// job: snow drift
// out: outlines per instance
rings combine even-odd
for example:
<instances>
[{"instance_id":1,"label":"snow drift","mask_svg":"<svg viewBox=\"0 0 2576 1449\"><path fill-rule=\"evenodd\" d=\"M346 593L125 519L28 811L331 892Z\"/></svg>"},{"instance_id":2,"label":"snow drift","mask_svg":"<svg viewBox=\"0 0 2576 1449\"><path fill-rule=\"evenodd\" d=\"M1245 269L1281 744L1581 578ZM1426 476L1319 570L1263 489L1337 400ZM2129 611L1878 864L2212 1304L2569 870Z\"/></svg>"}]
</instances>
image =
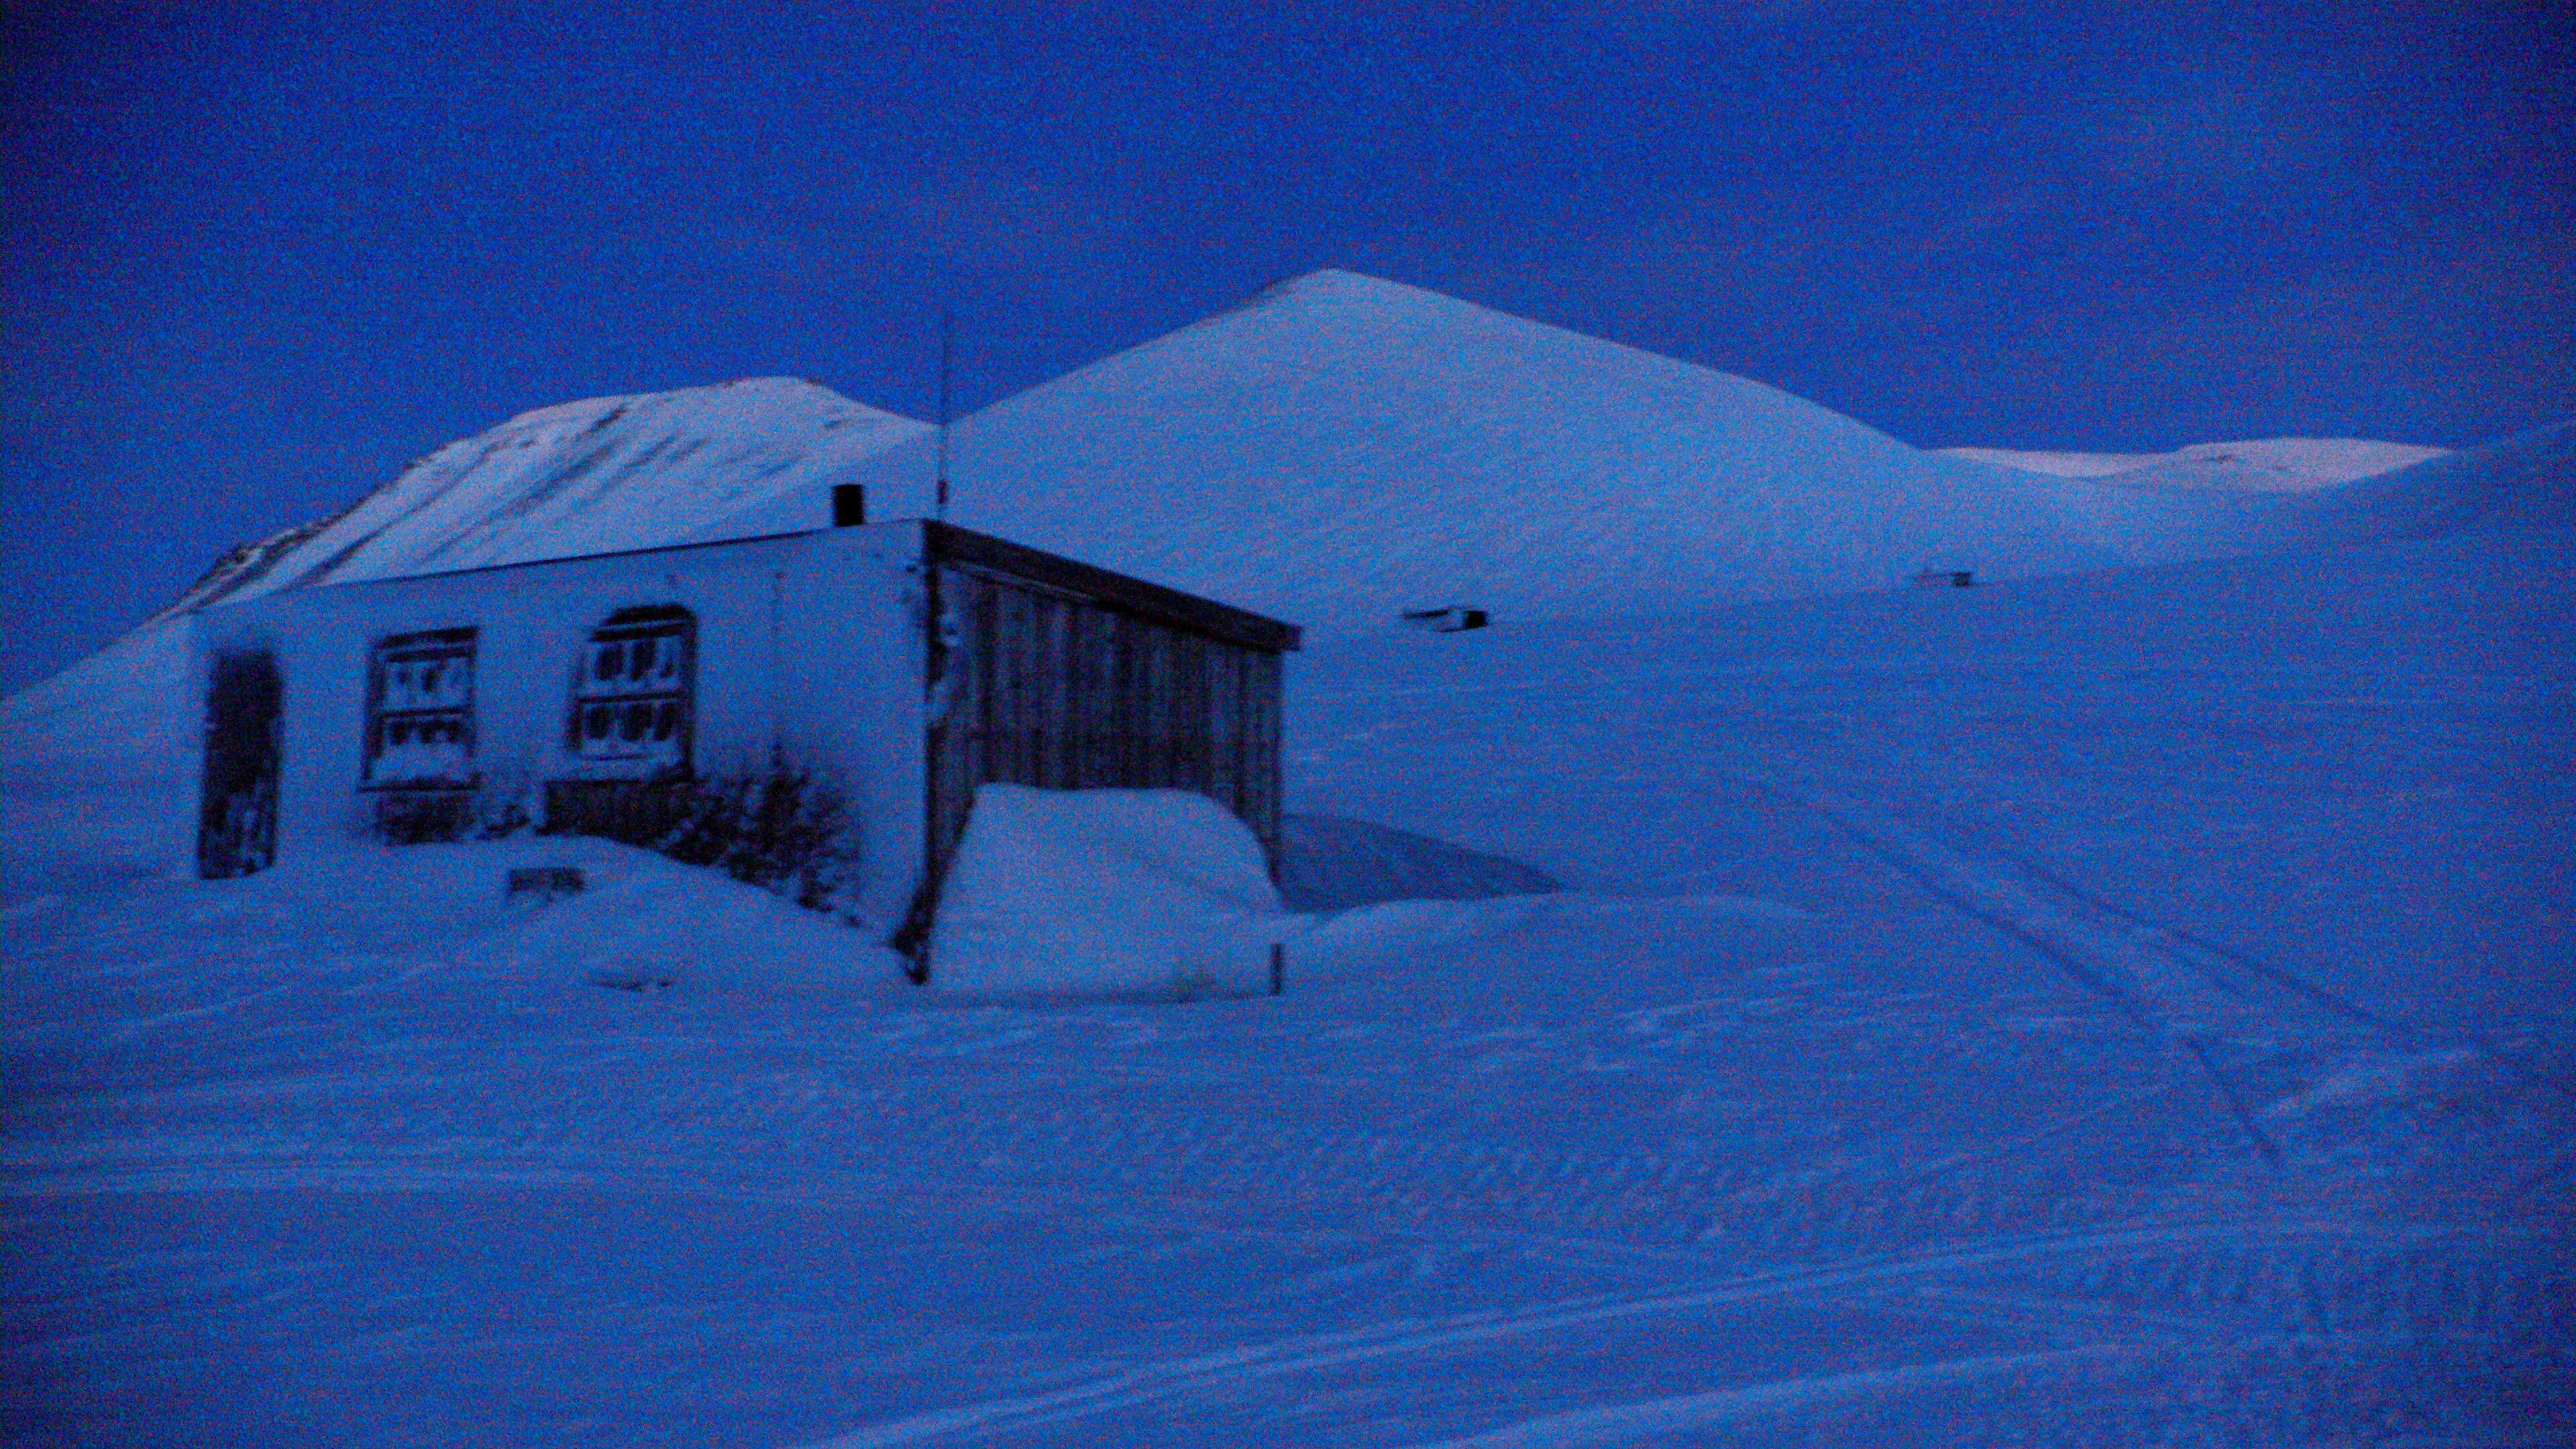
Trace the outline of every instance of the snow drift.
<instances>
[{"instance_id":1,"label":"snow drift","mask_svg":"<svg viewBox=\"0 0 2576 1449\"><path fill-rule=\"evenodd\" d=\"M966 831L943 886L930 952L933 985L943 992L973 996L1248 993L1266 986L1269 950L1286 921L1258 841L1241 821L1204 796L1179 790L1092 790L1065 792L987 783L978 790Z\"/></svg>"},{"instance_id":2,"label":"snow drift","mask_svg":"<svg viewBox=\"0 0 2576 1449\"><path fill-rule=\"evenodd\" d=\"M0 792L0 866L12 874L57 869L76 859L85 870L154 871L180 859L196 828L196 780L187 773L201 710L188 620L179 615L151 621L56 675L0 702L0 761L5 761L7 789Z\"/></svg>"},{"instance_id":3,"label":"snow drift","mask_svg":"<svg viewBox=\"0 0 2576 1449\"><path fill-rule=\"evenodd\" d=\"M1548 893L1562 888L1553 878L1519 861L1462 847L1434 838L1366 822L1323 815L1290 813L1283 822L1279 888L1283 899L1295 910L1329 912L1399 900L1465 900Z\"/></svg>"}]
</instances>

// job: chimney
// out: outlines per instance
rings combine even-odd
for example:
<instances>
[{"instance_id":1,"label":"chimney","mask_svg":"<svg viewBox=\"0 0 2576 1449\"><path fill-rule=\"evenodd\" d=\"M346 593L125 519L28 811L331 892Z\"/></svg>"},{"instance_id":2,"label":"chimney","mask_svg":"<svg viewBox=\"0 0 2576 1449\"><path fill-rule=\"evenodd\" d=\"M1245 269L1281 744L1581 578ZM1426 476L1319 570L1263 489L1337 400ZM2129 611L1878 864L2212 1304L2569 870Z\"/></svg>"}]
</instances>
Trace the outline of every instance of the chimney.
<instances>
[{"instance_id":1,"label":"chimney","mask_svg":"<svg viewBox=\"0 0 2576 1449\"><path fill-rule=\"evenodd\" d=\"M864 485L845 483L833 485L832 494L833 526L838 527L860 526L866 523Z\"/></svg>"}]
</instances>

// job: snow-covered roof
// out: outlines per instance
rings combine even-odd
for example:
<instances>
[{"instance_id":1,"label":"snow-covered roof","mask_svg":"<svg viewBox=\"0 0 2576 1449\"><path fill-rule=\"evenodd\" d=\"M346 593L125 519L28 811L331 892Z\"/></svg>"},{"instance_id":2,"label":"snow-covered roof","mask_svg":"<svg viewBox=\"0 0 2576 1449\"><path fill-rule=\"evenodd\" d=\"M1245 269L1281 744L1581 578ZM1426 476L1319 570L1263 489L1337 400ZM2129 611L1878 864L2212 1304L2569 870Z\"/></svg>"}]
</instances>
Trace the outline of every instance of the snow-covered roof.
<instances>
[{"instance_id":1,"label":"snow-covered roof","mask_svg":"<svg viewBox=\"0 0 2576 1449\"><path fill-rule=\"evenodd\" d=\"M930 431L926 425L860 404L817 384L792 378L766 377L645 395L597 398L539 409L434 452L336 518L288 532L230 555L181 602L185 606L251 598L294 586L384 579L665 546L691 540L751 535L727 531L729 518L779 498L825 496L874 453Z\"/></svg>"}]
</instances>

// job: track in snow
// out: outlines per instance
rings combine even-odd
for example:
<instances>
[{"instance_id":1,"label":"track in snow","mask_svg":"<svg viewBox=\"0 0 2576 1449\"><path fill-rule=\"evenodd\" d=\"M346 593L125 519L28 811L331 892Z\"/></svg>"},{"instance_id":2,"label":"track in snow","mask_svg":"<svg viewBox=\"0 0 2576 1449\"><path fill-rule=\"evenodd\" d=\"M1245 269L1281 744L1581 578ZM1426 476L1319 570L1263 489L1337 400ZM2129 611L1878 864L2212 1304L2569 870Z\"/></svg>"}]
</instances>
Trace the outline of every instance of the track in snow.
<instances>
[{"instance_id":1,"label":"track in snow","mask_svg":"<svg viewBox=\"0 0 2576 1449\"><path fill-rule=\"evenodd\" d=\"M1396 1321L1342 1334L1307 1336L1151 1364L1070 1388L958 1406L852 1432L814 1449L872 1449L901 1444L974 1442L1150 1406L1178 1406L1255 1381L1371 1365L1378 1370L1517 1340L1712 1312L1776 1299L1820 1301L1891 1295L1997 1269L2072 1265L2107 1253L2193 1256L2205 1249L2292 1244L2326 1249L2307 1260L2357 1262L2371 1250L2452 1251L2479 1246L2470 1235L2447 1229L2384 1229L2332 1223L2243 1227L2161 1227L1997 1242L1921 1255L1858 1259L1811 1269L1752 1275L1674 1291L1592 1297L1428 1321ZM2356 1330L2319 1325L2303 1332L2252 1332L2203 1305L2201 1318L2168 1316L2153 1336L2086 1343L2068 1349L1833 1374L1714 1391L1642 1410L1594 1409L1455 1442L1469 1444L1587 1442L1584 1433L1655 1434L1719 1420L1743 1411L1809 1404L1855 1393L1916 1392L1996 1371L2128 1358L2234 1354L2278 1338L2325 1345ZM2543 1297L2525 1304L2534 1321L2509 1325L2518 1334L2548 1333L2571 1318ZM2028 1301L2018 1312L2056 1330L2083 1320L2074 1309ZM1513 1438L1561 1431L1571 1438Z\"/></svg>"}]
</instances>

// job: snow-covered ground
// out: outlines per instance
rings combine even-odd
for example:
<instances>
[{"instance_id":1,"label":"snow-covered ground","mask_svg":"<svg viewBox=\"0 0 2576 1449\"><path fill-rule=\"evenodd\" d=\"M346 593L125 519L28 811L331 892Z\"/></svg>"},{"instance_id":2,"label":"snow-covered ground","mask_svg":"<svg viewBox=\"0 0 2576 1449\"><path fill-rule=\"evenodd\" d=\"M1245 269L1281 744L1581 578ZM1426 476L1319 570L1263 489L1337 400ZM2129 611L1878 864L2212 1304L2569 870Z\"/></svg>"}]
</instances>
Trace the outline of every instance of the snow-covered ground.
<instances>
[{"instance_id":1,"label":"snow-covered ground","mask_svg":"<svg viewBox=\"0 0 2576 1449\"><path fill-rule=\"evenodd\" d=\"M148 761L114 772L119 724L79 722L154 678L145 641L9 708L0 1200L8 1259L0 1418L10 1444L511 1445L2564 1444L2576 1435L2576 1286L2567 1207L2576 1111L2566 820L2576 817L2565 463L2556 492L2448 511L2375 483L2417 537L2259 559L1431 634L1352 630L1297 658L1291 683L1292 808L1456 841L1545 871L1565 892L1367 906L1320 922L1291 954L1285 996L1033 1007L943 1005L862 960L835 972L832 928L743 887L599 843L523 840L295 862L242 882L187 882L151 868ZM592 888L542 907L503 900L509 866L579 864Z\"/></svg>"}]
</instances>

